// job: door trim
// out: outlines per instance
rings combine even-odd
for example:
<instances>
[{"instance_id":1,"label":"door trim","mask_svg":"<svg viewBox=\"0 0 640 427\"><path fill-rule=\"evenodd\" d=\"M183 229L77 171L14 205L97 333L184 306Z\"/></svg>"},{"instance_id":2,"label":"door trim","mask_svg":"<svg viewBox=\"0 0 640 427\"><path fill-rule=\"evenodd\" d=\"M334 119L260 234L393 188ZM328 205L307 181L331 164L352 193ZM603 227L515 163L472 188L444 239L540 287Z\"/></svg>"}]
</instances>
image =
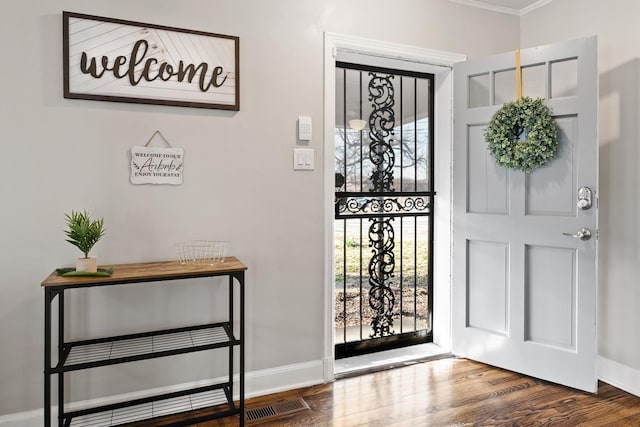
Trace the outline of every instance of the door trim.
<instances>
[{"instance_id":1,"label":"door trim","mask_svg":"<svg viewBox=\"0 0 640 427\"><path fill-rule=\"evenodd\" d=\"M387 42L358 37L326 32L324 36L324 85L323 154L323 242L323 306L324 318L323 375L326 382L334 380L334 283L335 279L334 258L334 235L333 218L335 155L334 129L335 125L335 63L338 55L368 57L377 61L387 62L399 61L418 66L435 75L436 130L435 135L435 172L438 185L438 207L435 218L434 281L434 342L448 352L451 346L451 326L450 317L451 309L450 292L451 278L452 168L453 128L453 76L452 67L454 63L466 60L464 55Z\"/></svg>"}]
</instances>

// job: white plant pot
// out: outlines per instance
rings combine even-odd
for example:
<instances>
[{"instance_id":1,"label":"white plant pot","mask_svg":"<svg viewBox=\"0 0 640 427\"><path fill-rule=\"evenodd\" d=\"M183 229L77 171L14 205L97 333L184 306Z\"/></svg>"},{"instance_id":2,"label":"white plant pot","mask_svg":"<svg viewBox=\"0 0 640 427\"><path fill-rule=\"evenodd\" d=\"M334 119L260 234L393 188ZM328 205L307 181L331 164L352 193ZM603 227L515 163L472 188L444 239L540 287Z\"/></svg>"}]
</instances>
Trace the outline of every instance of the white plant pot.
<instances>
[{"instance_id":1,"label":"white plant pot","mask_svg":"<svg viewBox=\"0 0 640 427\"><path fill-rule=\"evenodd\" d=\"M84 272L93 273L97 272L97 257L89 257L87 258L78 258L76 261L76 271L80 271Z\"/></svg>"}]
</instances>

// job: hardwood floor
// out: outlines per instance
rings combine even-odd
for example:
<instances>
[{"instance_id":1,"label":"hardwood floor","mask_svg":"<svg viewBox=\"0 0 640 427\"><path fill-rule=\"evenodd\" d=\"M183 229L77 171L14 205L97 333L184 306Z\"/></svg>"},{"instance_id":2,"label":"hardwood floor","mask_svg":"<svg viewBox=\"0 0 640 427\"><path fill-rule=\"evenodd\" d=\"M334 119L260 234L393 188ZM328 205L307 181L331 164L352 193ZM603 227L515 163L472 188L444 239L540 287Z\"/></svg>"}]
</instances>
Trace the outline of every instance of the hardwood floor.
<instances>
[{"instance_id":1,"label":"hardwood floor","mask_svg":"<svg viewBox=\"0 0 640 427\"><path fill-rule=\"evenodd\" d=\"M354 377L340 379L335 382L252 399L245 402L248 409L302 396L312 409L275 419L249 422L246 426L327 426L342 427L365 426L445 426L453 427L480 426L640 426L640 398L603 383L599 383L599 391L596 396L464 359L442 359ZM199 427L238 426L237 417L198 424Z\"/></svg>"}]
</instances>

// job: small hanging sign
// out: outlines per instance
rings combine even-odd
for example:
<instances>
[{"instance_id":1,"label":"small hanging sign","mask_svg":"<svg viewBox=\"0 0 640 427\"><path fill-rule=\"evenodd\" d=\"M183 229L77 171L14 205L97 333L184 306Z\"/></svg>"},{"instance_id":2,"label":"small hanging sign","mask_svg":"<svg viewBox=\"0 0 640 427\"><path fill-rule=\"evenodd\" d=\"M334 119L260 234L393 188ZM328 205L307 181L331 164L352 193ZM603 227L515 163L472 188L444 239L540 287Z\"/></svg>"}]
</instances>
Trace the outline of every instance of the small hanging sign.
<instances>
[{"instance_id":1,"label":"small hanging sign","mask_svg":"<svg viewBox=\"0 0 640 427\"><path fill-rule=\"evenodd\" d=\"M173 148L159 131L156 131L145 146L135 146L131 148L131 167L130 182L133 184L164 184L179 185L183 183L183 168L184 150L181 148ZM156 135L160 136L168 147L147 147Z\"/></svg>"}]
</instances>

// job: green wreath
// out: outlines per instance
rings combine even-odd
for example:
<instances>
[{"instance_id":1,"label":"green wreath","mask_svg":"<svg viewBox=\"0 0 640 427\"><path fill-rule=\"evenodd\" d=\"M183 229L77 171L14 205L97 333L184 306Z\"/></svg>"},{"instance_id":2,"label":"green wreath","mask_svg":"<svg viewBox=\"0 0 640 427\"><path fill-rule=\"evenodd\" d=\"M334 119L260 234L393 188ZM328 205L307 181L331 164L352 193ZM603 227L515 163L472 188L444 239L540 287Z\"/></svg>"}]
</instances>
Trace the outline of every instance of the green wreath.
<instances>
[{"instance_id":1,"label":"green wreath","mask_svg":"<svg viewBox=\"0 0 640 427\"><path fill-rule=\"evenodd\" d=\"M528 173L544 165L555 156L558 143L558 133L556 124L549 110L544 104L542 98L534 99L527 97L522 97L516 101L507 103L495 113L484 132L485 139L488 144L488 148L498 165L508 168L523 171ZM520 139L524 131L525 139Z\"/></svg>"}]
</instances>

